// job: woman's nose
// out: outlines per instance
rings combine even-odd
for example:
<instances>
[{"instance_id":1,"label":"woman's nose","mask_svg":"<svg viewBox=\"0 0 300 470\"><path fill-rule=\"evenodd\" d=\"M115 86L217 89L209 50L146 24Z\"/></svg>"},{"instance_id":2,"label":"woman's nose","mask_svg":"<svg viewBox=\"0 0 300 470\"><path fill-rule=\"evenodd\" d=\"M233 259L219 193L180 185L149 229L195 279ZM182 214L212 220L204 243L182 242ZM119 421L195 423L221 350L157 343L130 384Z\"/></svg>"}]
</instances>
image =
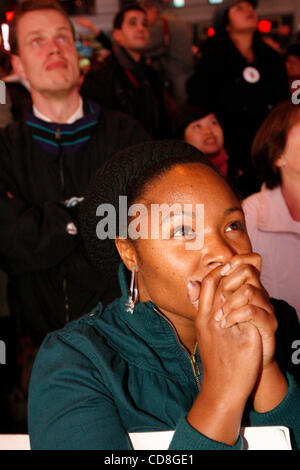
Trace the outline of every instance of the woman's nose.
<instances>
[{"instance_id":1,"label":"woman's nose","mask_svg":"<svg viewBox=\"0 0 300 470\"><path fill-rule=\"evenodd\" d=\"M210 243L205 243L206 247L202 257L202 265L209 268L213 269L218 266L228 263L232 258L237 253L233 246L231 245L225 240L221 236L216 239Z\"/></svg>"}]
</instances>

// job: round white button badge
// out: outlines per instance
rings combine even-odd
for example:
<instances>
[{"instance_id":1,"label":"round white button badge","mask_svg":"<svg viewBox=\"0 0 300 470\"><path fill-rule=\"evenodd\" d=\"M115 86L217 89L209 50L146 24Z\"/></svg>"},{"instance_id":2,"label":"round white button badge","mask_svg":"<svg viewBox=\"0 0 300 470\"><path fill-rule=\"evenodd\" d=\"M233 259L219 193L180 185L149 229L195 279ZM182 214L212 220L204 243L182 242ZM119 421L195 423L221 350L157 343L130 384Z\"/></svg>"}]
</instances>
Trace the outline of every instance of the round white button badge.
<instances>
[{"instance_id":1,"label":"round white button badge","mask_svg":"<svg viewBox=\"0 0 300 470\"><path fill-rule=\"evenodd\" d=\"M253 84L259 82L260 78L260 73L256 68L252 67L246 67L243 72L243 77L248 83L252 83Z\"/></svg>"},{"instance_id":2,"label":"round white button badge","mask_svg":"<svg viewBox=\"0 0 300 470\"><path fill-rule=\"evenodd\" d=\"M73 235L77 235L78 231L74 223L73 222L69 222L66 227L66 230L68 234Z\"/></svg>"}]
</instances>

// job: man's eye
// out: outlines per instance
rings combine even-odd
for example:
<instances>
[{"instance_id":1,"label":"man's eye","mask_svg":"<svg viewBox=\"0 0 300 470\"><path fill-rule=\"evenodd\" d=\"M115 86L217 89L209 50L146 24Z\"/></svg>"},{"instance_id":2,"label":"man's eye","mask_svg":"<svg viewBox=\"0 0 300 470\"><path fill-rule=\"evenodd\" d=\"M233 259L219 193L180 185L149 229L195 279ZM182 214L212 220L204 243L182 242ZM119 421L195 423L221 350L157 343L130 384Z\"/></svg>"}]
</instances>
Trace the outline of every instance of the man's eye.
<instances>
[{"instance_id":1,"label":"man's eye","mask_svg":"<svg viewBox=\"0 0 300 470\"><path fill-rule=\"evenodd\" d=\"M66 36L59 36L58 39L60 42L67 42L68 41L68 37Z\"/></svg>"},{"instance_id":2,"label":"man's eye","mask_svg":"<svg viewBox=\"0 0 300 470\"><path fill-rule=\"evenodd\" d=\"M37 46L41 43L42 39L40 38L36 38L32 40L32 45Z\"/></svg>"},{"instance_id":3,"label":"man's eye","mask_svg":"<svg viewBox=\"0 0 300 470\"><path fill-rule=\"evenodd\" d=\"M196 235L192 228L193 227L182 225L174 230L174 238L180 238L184 237L186 239L194 239Z\"/></svg>"},{"instance_id":4,"label":"man's eye","mask_svg":"<svg viewBox=\"0 0 300 470\"><path fill-rule=\"evenodd\" d=\"M234 221L226 228L225 232L235 231L237 230L244 231L245 229L244 223L240 221Z\"/></svg>"}]
</instances>

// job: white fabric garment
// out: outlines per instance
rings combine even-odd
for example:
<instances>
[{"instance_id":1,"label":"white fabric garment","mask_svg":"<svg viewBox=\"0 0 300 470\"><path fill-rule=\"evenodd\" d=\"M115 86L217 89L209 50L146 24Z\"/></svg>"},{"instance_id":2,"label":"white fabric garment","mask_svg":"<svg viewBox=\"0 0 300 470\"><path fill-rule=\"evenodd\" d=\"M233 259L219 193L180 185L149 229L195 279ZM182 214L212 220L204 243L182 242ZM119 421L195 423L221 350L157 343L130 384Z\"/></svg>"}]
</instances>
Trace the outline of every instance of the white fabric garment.
<instances>
[{"instance_id":1,"label":"white fabric garment","mask_svg":"<svg viewBox=\"0 0 300 470\"><path fill-rule=\"evenodd\" d=\"M261 280L269 295L275 298L284 300L296 309L300 321L300 223L292 219L282 194L280 186L272 190L268 189L263 185L260 192L252 195L243 201L242 205L245 213L247 229L252 243L253 251L259 253L262 257L263 264L262 267Z\"/></svg>"},{"instance_id":2,"label":"white fabric garment","mask_svg":"<svg viewBox=\"0 0 300 470\"><path fill-rule=\"evenodd\" d=\"M81 97L80 98L80 102L78 107L74 114L72 114L65 124L71 124L80 119L84 116L83 105L83 101ZM35 106L33 106L33 112L36 117L44 121L48 122L52 122L48 117L39 112Z\"/></svg>"}]
</instances>

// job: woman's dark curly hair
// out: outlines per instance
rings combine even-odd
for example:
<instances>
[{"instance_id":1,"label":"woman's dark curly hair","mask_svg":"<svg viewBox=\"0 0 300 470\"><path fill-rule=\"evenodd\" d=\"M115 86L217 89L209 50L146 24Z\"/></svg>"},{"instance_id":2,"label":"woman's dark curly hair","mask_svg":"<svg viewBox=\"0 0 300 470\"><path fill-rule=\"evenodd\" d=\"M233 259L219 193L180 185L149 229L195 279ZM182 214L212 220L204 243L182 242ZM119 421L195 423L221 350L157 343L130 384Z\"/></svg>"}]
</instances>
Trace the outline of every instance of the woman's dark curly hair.
<instances>
[{"instance_id":1,"label":"woman's dark curly hair","mask_svg":"<svg viewBox=\"0 0 300 470\"><path fill-rule=\"evenodd\" d=\"M265 120L258 131L252 145L252 160L257 172L258 178L266 184L267 188L272 189L282 184L280 170L274 163L278 160L283 153L287 143L288 135L292 127L300 121L300 107L292 103L291 99L281 103L274 108Z\"/></svg>"},{"instance_id":2,"label":"woman's dark curly hair","mask_svg":"<svg viewBox=\"0 0 300 470\"><path fill-rule=\"evenodd\" d=\"M150 186L154 179L159 177L177 164L192 163L198 163L208 166L218 173L216 169L203 154L194 147L181 141L169 140L140 143L119 152L106 162L97 172L86 193L80 208L80 231L88 258L98 271L115 272L121 261L113 239L108 238L101 240L97 237L96 230L97 225L101 219L96 213L99 206L103 204L111 204L116 210L116 237L119 233L119 196L127 196L127 203L128 207L139 199L143 192Z\"/></svg>"}]
</instances>

